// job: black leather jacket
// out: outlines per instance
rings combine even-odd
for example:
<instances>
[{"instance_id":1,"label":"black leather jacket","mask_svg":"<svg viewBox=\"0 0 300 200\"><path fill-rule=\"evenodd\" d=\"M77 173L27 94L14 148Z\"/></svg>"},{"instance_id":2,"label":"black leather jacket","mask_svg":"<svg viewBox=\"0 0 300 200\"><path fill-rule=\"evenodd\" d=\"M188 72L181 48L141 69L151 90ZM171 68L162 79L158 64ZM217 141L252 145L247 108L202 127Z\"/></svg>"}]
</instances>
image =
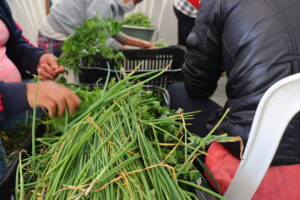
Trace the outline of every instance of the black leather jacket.
<instances>
[{"instance_id":1,"label":"black leather jacket","mask_svg":"<svg viewBox=\"0 0 300 200\"><path fill-rule=\"evenodd\" d=\"M206 98L212 95L217 86L217 81L224 70L228 78L226 89L228 100L224 109L215 116L208 125L210 129L220 118L226 108L231 108L230 112L218 131L220 133L227 133L233 136L241 136L246 144L257 106L262 96L271 85L283 78L300 71L300 0L203 0L194 28L187 40L188 52L183 66L186 89L191 96L197 98ZM286 130L272 165L276 165L300 163L300 119L298 114L294 118ZM237 156L239 152L239 144L229 144L225 146Z\"/></svg>"}]
</instances>

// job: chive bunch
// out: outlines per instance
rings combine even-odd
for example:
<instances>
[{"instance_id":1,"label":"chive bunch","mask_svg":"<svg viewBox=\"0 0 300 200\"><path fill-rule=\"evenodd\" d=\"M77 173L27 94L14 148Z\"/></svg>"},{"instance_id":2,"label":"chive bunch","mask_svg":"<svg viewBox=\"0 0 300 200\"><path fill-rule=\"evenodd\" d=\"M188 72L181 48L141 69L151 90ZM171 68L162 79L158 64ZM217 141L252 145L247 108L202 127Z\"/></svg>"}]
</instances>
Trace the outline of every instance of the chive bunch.
<instances>
[{"instance_id":1,"label":"chive bunch","mask_svg":"<svg viewBox=\"0 0 300 200\"><path fill-rule=\"evenodd\" d=\"M62 118L53 119L45 122L51 131L42 138L37 139L38 144L35 150L36 154L22 159L21 154L16 180L16 199L56 199L60 200L71 199L150 199L198 199L191 187L202 188L185 180L197 178L201 176L191 163L205 146L204 142L197 146L191 146L188 142L189 134L185 127L185 119L191 117L191 114L176 113L161 105L159 97L152 92L143 90L144 83L160 75L162 72L151 72L145 75L153 75L150 79L136 83L137 79L144 75L128 76L116 83L106 83L103 89L97 88L93 91L83 90L76 90L83 100L82 107L75 116L66 116Z\"/></svg>"}]
</instances>

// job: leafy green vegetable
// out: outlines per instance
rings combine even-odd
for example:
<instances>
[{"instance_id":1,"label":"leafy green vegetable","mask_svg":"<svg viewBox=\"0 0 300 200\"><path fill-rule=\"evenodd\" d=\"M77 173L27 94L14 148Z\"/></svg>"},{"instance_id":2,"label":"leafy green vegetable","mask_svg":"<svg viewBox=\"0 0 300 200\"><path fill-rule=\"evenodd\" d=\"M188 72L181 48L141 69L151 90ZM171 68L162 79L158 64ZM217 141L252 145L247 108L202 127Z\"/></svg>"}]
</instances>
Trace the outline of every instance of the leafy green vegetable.
<instances>
[{"instance_id":1,"label":"leafy green vegetable","mask_svg":"<svg viewBox=\"0 0 300 200\"><path fill-rule=\"evenodd\" d=\"M102 89L96 88L92 91L85 87L75 87L71 88L83 99L80 109L73 117L66 114L64 118L51 119L48 123L52 127L47 130L58 129L42 138L36 139L40 144L37 151L39 154L20 160L16 181L16 199L37 199L41 196L45 199L151 199L197 199L196 195L190 192L189 182L185 182L186 179L196 179L201 175L192 164L194 159L205 147L205 139L194 147L185 139L190 135L183 122L184 118L190 118L190 114L177 113L161 105L160 98L151 91L143 91L143 84L159 76L163 72L155 71L140 75L126 76L118 82L107 82ZM149 75L153 76L136 84L136 80ZM214 192L203 189L217 196Z\"/></svg>"},{"instance_id":2,"label":"leafy green vegetable","mask_svg":"<svg viewBox=\"0 0 300 200\"><path fill-rule=\"evenodd\" d=\"M160 48L168 46L168 42L167 44L164 40L160 40L162 41L157 41L155 44L154 43L155 47Z\"/></svg>"},{"instance_id":3,"label":"leafy green vegetable","mask_svg":"<svg viewBox=\"0 0 300 200\"><path fill-rule=\"evenodd\" d=\"M152 23L150 19L147 15L143 14L144 13L136 12L138 13L134 13L125 18L123 24L125 25L136 26L141 27L152 28L154 27L150 24Z\"/></svg>"},{"instance_id":4,"label":"leafy green vegetable","mask_svg":"<svg viewBox=\"0 0 300 200\"><path fill-rule=\"evenodd\" d=\"M102 19L98 16L91 19L86 20L82 26L76 29L76 33L63 42L62 48L63 54L59 57L58 62L63 65L68 69L78 70L79 66L84 58L85 63L85 67L90 67L94 62L94 55L100 55L106 59L111 59L118 63L124 59L124 54L108 46L106 42L108 37L119 33L120 29L122 25L118 22L112 19Z\"/></svg>"}]
</instances>

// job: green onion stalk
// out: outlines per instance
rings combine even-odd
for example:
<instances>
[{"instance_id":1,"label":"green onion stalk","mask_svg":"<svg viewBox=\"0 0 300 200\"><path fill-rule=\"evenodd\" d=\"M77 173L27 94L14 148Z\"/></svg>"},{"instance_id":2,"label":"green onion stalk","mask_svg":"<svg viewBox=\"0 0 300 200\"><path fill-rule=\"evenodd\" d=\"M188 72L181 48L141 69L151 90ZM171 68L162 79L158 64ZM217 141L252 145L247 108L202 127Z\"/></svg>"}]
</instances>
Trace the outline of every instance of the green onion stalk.
<instances>
[{"instance_id":1,"label":"green onion stalk","mask_svg":"<svg viewBox=\"0 0 300 200\"><path fill-rule=\"evenodd\" d=\"M145 74L128 76L117 82L112 81L108 83L101 89L96 87L92 91L88 88L71 86L74 91L82 98L82 104L80 109L73 117L66 114L64 118L56 118L45 120L44 125L48 127L44 137L36 139L37 143L34 154L21 158L17 173L16 190L16 199L55 199L59 200L66 199L89 199L93 200L108 199L198 199L192 188L204 189L188 181L200 177L192 163L192 158L198 153L202 153L205 147L205 142L201 143L201 147L190 144L189 137L195 137L186 130L184 121L192 116L191 114L177 113L162 105L160 96L151 91L145 91L142 86L148 81L160 75L164 71L158 71ZM221 198L224 198L205 188L204 190ZM151 77L141 81L137 81L144 77Z\"/></svg>"}]
</instances>

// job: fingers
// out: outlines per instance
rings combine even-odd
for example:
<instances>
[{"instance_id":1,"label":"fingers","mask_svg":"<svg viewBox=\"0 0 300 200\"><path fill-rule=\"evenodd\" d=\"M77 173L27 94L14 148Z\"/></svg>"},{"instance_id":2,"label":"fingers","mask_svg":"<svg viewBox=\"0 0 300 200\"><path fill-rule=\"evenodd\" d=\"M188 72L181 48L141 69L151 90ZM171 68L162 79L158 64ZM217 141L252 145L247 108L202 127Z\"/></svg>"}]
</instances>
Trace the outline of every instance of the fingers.
<instances>
[{"instance_id":1,"label":"fingers","mask_svg":"<svg viewBox=\"0 0 300 200\"><path fill-rule=\"evenodd\" d=\"M54 80L57 76L59 74L64 72L65 70L64 66L62 66L58 65L57 60L55 56L51 54L45 54L43 55L42 55L39 61L38 70L42 78L42 80Z\"/></svg>"},{"instance_id":2,"label":"fingers","mask_svg":"<svg viewBox=\"0 0 300 200\"><path fill-rule=\"evenodd\" d=\"M78 96L77 96L72 93L71 93L69 97L66 102L68 109L69 113L72 115L74 114L76 109L79 105L80 104L80 100Z\"/></svg>"},{"instance_id":3,"label":"fingers","mask_svg":"<svg viewBox=\"0 0 300 200\"><path fill-rule=\"evenodd\" d=\"M148 42L145 44L145 48L155 48L155 45L150 42Z\"/></svg>"},{"instance_id":4,"label":"fingers","mask_svg":"<svg viewBox=\"0 0 300 200\"><path fill-rule=\"evenodd\" d=\"M61 116L63 115L67 107L70 114L73 115L80 102L80 101L79 97L72 92L67 88L62 86L60 86L63 94L59 97L56 99L58 108L58 115Z\"/></svg>"},{"instance_id":5,"label":"fingers","mask_svg":"<svg viewBox=\"0 0 300 200\"><path fill-rule=\"evenodd\" d=\"M45 106L48 111L50 117L53 117L57 115L59 116L63 116L65 113L67 107L69 112L72 116L73 115L80 102L80 100L77 96L72 93L68 91L66 91L70 94L66 94L58 95L57 97L45 102Z\"/></svg>"},{"instance_id":6,"label":"fingers","mask_svg":"<svg viewBox=\"0 0 300 200\"><path fill-rule=\"evenodd\" d=\"M140 48L146 49L151 48L155 48L154 44L152 44L152 43L147 41L141 40L140 43Z\"/></svg>"},{"instance_id":7,"label":"fingers","mask_svg":"<svg viewBox=\"0 0 300 200\"><path fill-rule=\"evenodd\" d=\"M123 45L123 46L120 47L121 50L124 50L129 49L127 47Z\"/></svg>"},{"instance_id":8,"label":"fingers","mask_svg":"<svg viewBox=\"0 0 300 200\"><path fill-rule=\"evenodd\" d=\"M49 54L47 58L47 61L50 66L54 69L56 69L58 67L57 62L57 61L56 57L51 54Z\"/></svg>"},{"instance_id":9,"label":"fingers","mask_svg":"<svg viewBox=\"0 0 300 200\"><path fill-rule=\"evenodd\" d=\"M47 64L41 64L38 68L37 70L40 75L40 79L43 80L54 80L57 76L59 74L63 73L65 71L65 67L63 66L57 66L57 64L55 69L50 66Z\"/></svg>"},{"instance_id":10,"label":"fingers","mask_svg":"<svg viewBox=\"0 0 300 200\"><path fill-rule=\"evenodd\" d=\"M76 109L79 105L80 101L79 97L66 87L62 86L59 86L58 92L59 92L55 98L52 99L56 102L55 103L57 108L57 112L58 116L60 116L64 115L67 107L69 112L72 116L74 114ZM56 110L56 108L50 108L52 109L51 113L55 114ZM51 116L50 113L49 111L49 115Z\"/></svg>"},{"instance_id":11,"label":"fingers","mask_svg":"<svg viewBox=\"0 0 300 200\"><path fill-rule=\"evenodd\" d=\"M64 114L66 107L66 100L67 100L65 96L63 94L62 96L58 96L55 100L57 105L58 111L58 116L62 116Z\"/></svg>"},{"instance_id":12,"label":"fingers","mask_svg":"<svg viewBox=\"0 0 300 200\"><path fill-rule=\"evenodd\" d=\"M57 74L61 74L61 73L65 72L65 67L60 65L61 66L58 66L55 70L56 75Z\"/></svg>"},{"instance_id":13,"label":"fingers","mask_svg":"<svg viewBox=\"0 0 300 200\"><path fill-rule=\"evenodd\" d=\"M79 105L80 101L79 97L66 87L51 81L41 81L43 82L39 82L38 93L36 101L37 102L37 106L47 109L50 117L52 117L56 115L62 116L65 112L66 108L68 108L70 114L72 115L74 114L76 109ZM36 89L38 85L37 83L28 83L27 86L27 98L29 105L33 108L34 101L36 92Z\"/></svg>"},{"instance_id":14,"label":"fingers","mask_svg":"<svg viewBox=\"0 0 300 200\"><path fill-rule=\"evenodd\" d=\"M53 70L52 69L49 65L45 64L41 64L38 68L37 70L40 75L40 79L43 80L51 80L55 79L56 75L55 71Z\"/></svg>"},{"instance_id":15,"label":"fingers","mask_svg":"<svg viewBox=\"0 0 300 200\"><path fill-rule=\"evenodd\" d=\"M41 107L45 107L48 111L49 117L54 117L56 115L57 107L57 103L54 101L50 99L48 100L43 103L45 105Z\"/></svg>"}]
</instances>

